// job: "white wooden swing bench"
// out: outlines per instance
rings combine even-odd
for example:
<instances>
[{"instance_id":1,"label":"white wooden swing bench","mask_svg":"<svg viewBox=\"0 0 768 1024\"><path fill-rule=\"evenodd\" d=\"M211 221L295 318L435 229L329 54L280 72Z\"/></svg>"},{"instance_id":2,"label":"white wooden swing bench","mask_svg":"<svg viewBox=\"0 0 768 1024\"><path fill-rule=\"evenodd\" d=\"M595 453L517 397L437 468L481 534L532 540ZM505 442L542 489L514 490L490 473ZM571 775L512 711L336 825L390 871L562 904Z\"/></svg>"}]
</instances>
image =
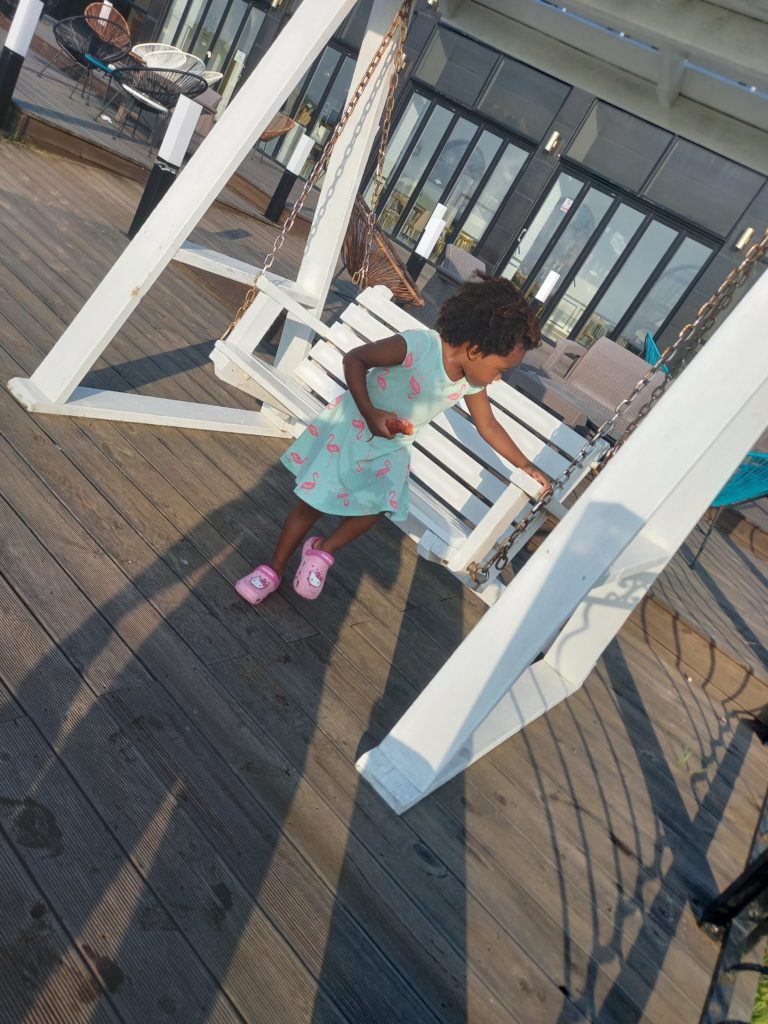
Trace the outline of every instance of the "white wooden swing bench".
<instances>
[{"instance_id":1,"label":"white wooden swing bench","mask_svg":"<svg viewBox=\"0 0 768 1024\"><path fill-rule=\"evenodd\" d=\"M538 498L540 484L496 454L477 434L463 405L442 414L422 434L413 451L409 518L399 526L416 542L420 555L443 564L491 605L504 589L496 566L482 585L474 586L467 571L468 564L488 558L496 543ZM313 328L319 337L302 362L289 375L227 340L217 341L212 358L235 365L268 394L263 412L297 437L326 404L345 389L342 361L345 353L363 343L378 340L397 332L423 326L415 317L392 302L389 290L381 285L363 290L330 327L309 313L288 289L262 274L258 289L291 315ZM488 388L496 415L528 459L554 479L582 448L585 439L502 381ZM589 469L587 464L580 466L548 504L548 510L559 518L566 512L561 502ZM542 510L518 537L510 556L520 549L546 518L547 510ZM595 449L595 457L606 445L602 441Z\"/></svg>"}]
</instances>

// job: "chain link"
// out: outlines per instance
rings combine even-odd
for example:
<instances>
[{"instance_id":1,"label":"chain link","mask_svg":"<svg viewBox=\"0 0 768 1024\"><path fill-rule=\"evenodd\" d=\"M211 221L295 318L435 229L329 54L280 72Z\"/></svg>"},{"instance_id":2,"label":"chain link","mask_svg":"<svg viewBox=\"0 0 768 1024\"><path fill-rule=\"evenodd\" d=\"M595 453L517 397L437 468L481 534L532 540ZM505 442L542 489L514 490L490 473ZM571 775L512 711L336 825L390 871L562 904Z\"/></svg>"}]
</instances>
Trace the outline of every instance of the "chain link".
<instances>
[{"instance_id":1,"label":"chain link","mask_svg":"<svg viewBox=\"0 0 768 1024\"><path fill-rule=\"evenodd\" d=\"M254 300L259 291L258 279L270 269L317 179L326 170L328 162L336 144L374 73L384 57L394 36L400 30L396 50L402 62L402 50L413 0L404 0L372 58L322 152L306 180L299 196L274 242L272 250L265 259L264 263L230 324L222 336L222 341L230 335ZM393 69L393 77L397 77L398 69L396 63ZM391 106L388 114L391 121ZM394 93L390 87L392 98Z\"/></svg>"},{"instance_id":2,"label":"chain link","mask_svg":"<svg viewBox=\"0 0 768 1024\"><path fill-rule=\"evenodd\" d=\"M384 181L383 169L390 132L393 113L395 96L400 74L405 62L404 48L408 26L408 19L412 0L408 0L401 8L397 15L400 20L398 36L393 55L392 66L379 141L376 166L374 172L372 197L367 216L366 236L363 259L360 268L352 274L352 281L361 289L367 286L368 282L370 257L373 245L378 204Z\"/></svg>"},{"instance_id":3,"label":"chain link","mask_svg":"<svg viewBox=\"0 0 768 1024\"><path fill-rule=\"evenodd\" d=\"M735 291L749 279L756 263L768 253L768 229L761 241L752 246L744 260L731 271L717 290L698 311L696 319L683 327L674 343L666 349L641 380L636 383L630 395L619 403L612 416L601 425L571 462L552 483L549 489L514 526L509 535L498 544L487 560L481 563L473 562L466 569L474 584L479 585L487 581L492 565L501 570L508 564L510 547L536 516L562 487L594 448L598 441L607 436L615 423L650 382L657 371L669 361L686 341L689 346L677 368L676 376L684 366L691 349L698 350L706 341L705 333L713 326L717 317L730 305ZM640 411L618 441L599 456L594 468L595 473L599 473L622 446L655 404L670 382L666 374L663 382L653 390L650 400Z\"/></svg>"}]
</instances>

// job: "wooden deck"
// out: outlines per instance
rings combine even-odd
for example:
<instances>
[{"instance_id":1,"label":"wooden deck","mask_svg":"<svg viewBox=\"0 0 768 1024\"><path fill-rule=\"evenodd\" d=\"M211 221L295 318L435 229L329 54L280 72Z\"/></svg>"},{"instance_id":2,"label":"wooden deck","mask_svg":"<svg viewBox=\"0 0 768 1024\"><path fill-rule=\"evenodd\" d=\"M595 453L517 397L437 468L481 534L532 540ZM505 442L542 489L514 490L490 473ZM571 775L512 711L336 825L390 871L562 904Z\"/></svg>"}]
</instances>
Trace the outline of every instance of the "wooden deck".
<instances>
[{"instance_id":1,"label":"wooden deck","mask_svg":"<svg viewBox=\"0 0 768 1024\"><path fill-rule=\"evenodd\" d=\"M2 389L0 605L5 637L0 652L0 1005L3 1022L296 1022L473 1024L678 1023L698 1020L718 951L695 924L692 903L714 895L742 869L765 790L768 757L743 714L768 704L768 689L754 676L736 687L715 668L700 672L651 642L641 615L626 627L580 692L398 820L355 774L355 753L380 739L481 615L483 606L438 568L417 560L413 546L388 526L344 553L322 601L307 607L288 589L258 612L239 603L230 585L273 544L291 489L273 441L27 415ZM122 248L140 187L126 180L9 142L0 144L1 380L33 370ZM87 383L230 404L248 400L216 380L206 354L232 309L185 268L171 266L145 299ZM193 236L241 255L268 245L268 227L217 207ZM730 1015L748 1019L755 985L746 978ZM285 248L285 269L299 258L300 239ZM757 562L750 585L766 588ZM754 627L765 644L765 619Z\"/></svg>"}]
</instances>

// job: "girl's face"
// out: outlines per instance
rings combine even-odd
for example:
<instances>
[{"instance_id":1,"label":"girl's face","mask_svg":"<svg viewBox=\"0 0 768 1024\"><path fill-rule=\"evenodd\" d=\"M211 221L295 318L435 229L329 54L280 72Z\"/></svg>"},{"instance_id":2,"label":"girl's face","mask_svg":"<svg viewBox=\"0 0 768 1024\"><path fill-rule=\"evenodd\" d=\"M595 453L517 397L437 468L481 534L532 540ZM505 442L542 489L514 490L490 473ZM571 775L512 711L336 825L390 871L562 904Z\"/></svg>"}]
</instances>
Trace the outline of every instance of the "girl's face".
<instances>
[{"instance_id":1,"label":"girl's face","mask_svg":"<svg viewBox=\"0 0 768 1024\"><path fill-rule=\"evenodd\" d=\"M519 365L523 360L525 353L525 347L521 344L516 345L512 351L505 355L482 355L478 347L467 342L462 366L466 378L473 387L485 387L502 377L505 372Z\"/></svg>"}]
</instances>

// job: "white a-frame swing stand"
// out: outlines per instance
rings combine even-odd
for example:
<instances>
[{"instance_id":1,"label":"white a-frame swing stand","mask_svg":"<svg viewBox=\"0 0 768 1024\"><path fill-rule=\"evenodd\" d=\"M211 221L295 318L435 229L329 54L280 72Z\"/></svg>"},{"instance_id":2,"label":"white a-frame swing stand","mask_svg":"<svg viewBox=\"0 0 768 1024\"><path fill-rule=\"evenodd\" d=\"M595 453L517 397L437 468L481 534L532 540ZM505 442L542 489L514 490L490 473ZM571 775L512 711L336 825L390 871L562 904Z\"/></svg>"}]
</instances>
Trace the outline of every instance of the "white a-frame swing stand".
<instances>
[{"instance_id":1,"label":"white a-frame swing stand","mask_svg":"<svg viewBox=\"0 0 768 1024\"><path fill-rule=\"evenodd\" d=\"M604 650L768 422L768 348L762 337L768 311L768 275L763 275L579 500L386 738L358 761L358 769L397 812L403 811L579 688ZM356 0L304 0L183 172L31 378L10 381L10 391L29 411L291 437L293 426L270 414L80 388L79 384L171 259L206 260L180 247L354 4ZM344 232L385 100L389 65L382 61L365 100L348 123L345 145L335 147L328 169L297 282L277 282L291 304L317 315L323 307ZM219 376L241 374L260 337L284 307L264 290L248 308L227 340L240 362L217 362ZM366 67L399 5L397 0L375 0L358 67ZM312 317L293 323L278 351L280 370L289 373L304 357L311 334Z\"/></svg>"},{"instance_id":2,"label":"white a-frame swing stand","mask_svg":"<svg viewBox=\"0 0 768 1024\"><path fill-rule=\"evenodd\" d=\"M277 111L355 5L356 0L304 0L174 184L30 378L14 378L8 388L22 405L34 412L276 436L291 436L277 418L260 412L85 388L81 382L184 242L262 134ZM350 138L357 128L364 155L338 152L329 167L319 205L324 212L307 245L314 258L305 261L297 283L271 278L304 307L317 313L324 304L344 230L362 174L364 160L377 127L386 89L377 88L377 75L369 85L371 97L356 116L365 123L362 133L353 121L349 124ZM280 310L260 301L261 295L248 310L231 341L252 351L264 330L272 323ZM375 0L359 63L364 66L384 33L375 34L378 26L387 26L398 6L395 0ZM379 75L384 82L390 65L383 60Z\"/></svg>"},{"instance_id":3,"label":"white a-frame swing stand","mask_svg":"<svg viewBox=\"0 0 768 1024\"><path fill-rule=\"evenodd\" d=\"M358 760L358 769L397 812L402 812L579 688L601 655L768 423L768 347L763 338L768 305L767 273L753 287L581 497L383 741Z\"/></svg>"}]
</instances>

